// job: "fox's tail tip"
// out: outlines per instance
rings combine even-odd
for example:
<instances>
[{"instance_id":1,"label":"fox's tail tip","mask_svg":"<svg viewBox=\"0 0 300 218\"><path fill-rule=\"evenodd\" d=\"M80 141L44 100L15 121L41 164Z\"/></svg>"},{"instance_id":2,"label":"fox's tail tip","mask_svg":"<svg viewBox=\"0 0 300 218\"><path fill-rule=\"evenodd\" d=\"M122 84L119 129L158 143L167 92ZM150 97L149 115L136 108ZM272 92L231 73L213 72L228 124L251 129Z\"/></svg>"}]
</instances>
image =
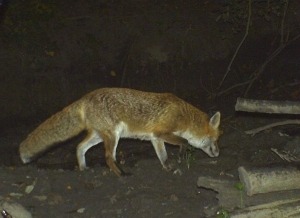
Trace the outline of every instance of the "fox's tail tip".
<instances>
[{"instance_id":1,"label":"fox's tail tip","mask_svg":"<svg viewBox=\"0 0 300 218\"><path fill-rule=\"evenodd\" d=\"M31 159L27 157L23 156L25 155L20 154L20 158L23 163L23 164L27 164L27 163L31 162Z\"/></svg>"},{"instance_id":2,"label":"fox's tail tip","mask_svg":"<svg viewBox=\"0 0 300 218\"><path fill-rule=\"evenodd\" d=\"M25 164L26 164L32 161L31 155L30 155L25 152L21 150L23 149L20 149L19 152L21 161Z\"/></svg>"}]
</instances>

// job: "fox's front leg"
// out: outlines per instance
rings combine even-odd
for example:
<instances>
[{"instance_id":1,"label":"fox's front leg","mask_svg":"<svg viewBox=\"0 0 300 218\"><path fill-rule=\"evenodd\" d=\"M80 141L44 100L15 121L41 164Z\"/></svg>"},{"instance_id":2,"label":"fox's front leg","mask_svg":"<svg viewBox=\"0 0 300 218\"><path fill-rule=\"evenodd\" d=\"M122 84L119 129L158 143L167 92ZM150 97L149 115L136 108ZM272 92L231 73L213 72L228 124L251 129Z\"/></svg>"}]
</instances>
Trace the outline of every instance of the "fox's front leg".
<instances>
[{"instance_id":1,"label":"fox's front leg","mask_svg":"<svg viewBox=\"0 0 300 218\"><path fill-rule=\"evenodd\" d=\"M164 170L170 171L172 169L171 165L167 163L168 156L166 150L164 143L164 141L160 139L152 139L151 141L156 153L158 158L160 161L162 165Z\"/></svg>"},{"instance_id":2,"label":"fox's front leg","mask_svg":"<svg viewBox=\"0 0 300 218\"><path fill-rule=\"evenodd\" d=\"M187 140L179 136L175 135L172 133L159 133L161 134L157 134L157 138L158 137L166 142L170 144L179 146L181 148L179 149L178 162L180 163L183 156L185 155L187 148L189 145Z\"/></svg>"}]
</instances>

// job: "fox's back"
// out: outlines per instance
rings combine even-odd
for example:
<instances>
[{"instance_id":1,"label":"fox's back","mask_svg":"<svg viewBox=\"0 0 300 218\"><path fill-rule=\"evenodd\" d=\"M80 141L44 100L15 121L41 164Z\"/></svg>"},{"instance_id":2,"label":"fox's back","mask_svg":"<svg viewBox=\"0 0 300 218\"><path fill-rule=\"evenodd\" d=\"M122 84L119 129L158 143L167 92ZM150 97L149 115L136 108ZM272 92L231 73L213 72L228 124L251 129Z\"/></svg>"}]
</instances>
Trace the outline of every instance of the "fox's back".
<instances>
[{"instance_id":1,"label":"fox's back","mask_svg":"<svg viewBox=\"0 0 300 218\"><path fill-rule=\"evenodd\" d=\"M144 92L130 89L120 88L105 88L96 90L88 94L81 99L83 102L86 118L88 122L92 122L96 125L105 127L106 126L115 125L121 122L125 122L131 126L142 127L144 128L151 125L162 121L161 116L167 123L177 118L173 116L177 116L181 113L185 113L181 110L189 106L187 103L172 94L166 93L158 93Z\"/></svg>"}]
</instances>

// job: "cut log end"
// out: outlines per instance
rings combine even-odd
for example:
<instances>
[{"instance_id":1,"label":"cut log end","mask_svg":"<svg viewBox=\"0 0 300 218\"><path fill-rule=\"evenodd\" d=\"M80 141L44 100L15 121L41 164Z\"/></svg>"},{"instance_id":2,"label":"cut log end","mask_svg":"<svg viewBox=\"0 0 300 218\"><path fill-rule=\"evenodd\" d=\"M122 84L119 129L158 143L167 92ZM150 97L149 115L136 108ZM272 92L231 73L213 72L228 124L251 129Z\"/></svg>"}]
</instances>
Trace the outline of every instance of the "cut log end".
<instances>
[{"instance_id":1,"label":"cut log end","mask_svg":"<svg viewBox=\"0 0 300 218\"><path fill-rule=\"evenodd\" d=\"M293 167L282 167L260 168L247 169L244 167L239 167L238 170L240 179L244 186L248 196L251 196L255 194L272 192L289 190L300 189L300 172L297 168Z\"/></svg>"}]
</instances>

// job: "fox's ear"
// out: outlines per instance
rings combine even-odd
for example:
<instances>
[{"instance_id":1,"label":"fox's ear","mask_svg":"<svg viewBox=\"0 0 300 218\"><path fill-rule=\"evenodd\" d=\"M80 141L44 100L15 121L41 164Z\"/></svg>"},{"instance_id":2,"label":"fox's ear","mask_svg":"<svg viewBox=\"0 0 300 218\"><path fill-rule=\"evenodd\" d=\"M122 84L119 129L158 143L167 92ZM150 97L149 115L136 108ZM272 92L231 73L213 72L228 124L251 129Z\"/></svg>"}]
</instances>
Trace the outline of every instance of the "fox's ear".
<instances>
[{"instance_id":1,"label":"fox's ear","mask_svg":"<svg viewBox=\"0 0 300 218\"><path fill-rule=\"evenodd\" d=\"M216 112L210 119L209 124L213 129L218 129L218 128L220 124L220 120L221 116L220 112Z\"/></svg>"}]
</instances>

